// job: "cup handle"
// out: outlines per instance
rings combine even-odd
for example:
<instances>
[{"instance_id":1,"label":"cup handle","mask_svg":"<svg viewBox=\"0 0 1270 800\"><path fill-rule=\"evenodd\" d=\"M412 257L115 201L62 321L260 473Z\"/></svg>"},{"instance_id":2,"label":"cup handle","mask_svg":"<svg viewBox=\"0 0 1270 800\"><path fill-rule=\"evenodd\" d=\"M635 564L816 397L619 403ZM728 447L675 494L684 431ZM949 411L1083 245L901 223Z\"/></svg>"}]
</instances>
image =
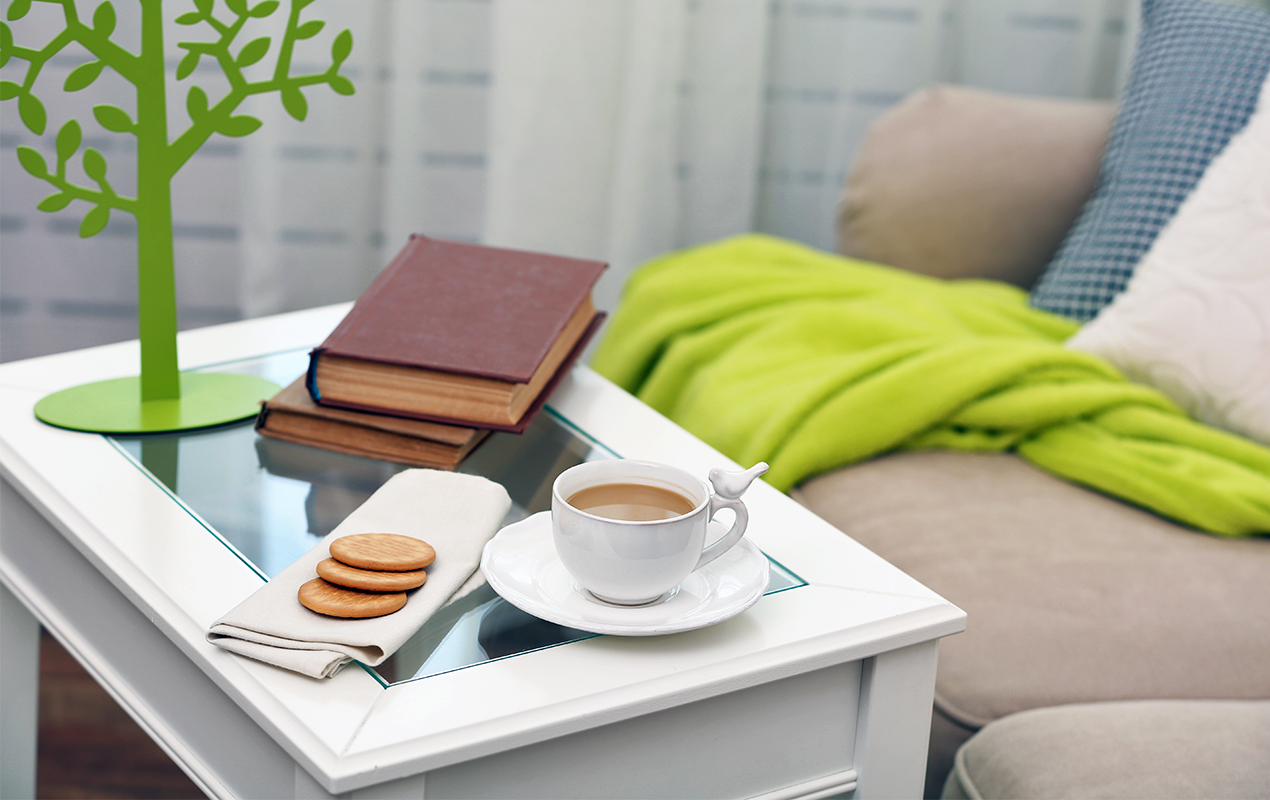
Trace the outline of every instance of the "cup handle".
<instances>
[{"instance_id":1,"label":"cup handle","mask_svg":"<svg viewBox=\"0 0 1270 800\"><path fill-rule=\"evenodd\" d=\"M730 508L735 512L735 518L732 526L726 534L703 550L700 558L693 571L700 569L719 557L740 542L744 535L748 522L748 511L742 500L723 497L713 493L710 498L709 517L711 520L719 509Z\"/></svg>"}]
</instances>

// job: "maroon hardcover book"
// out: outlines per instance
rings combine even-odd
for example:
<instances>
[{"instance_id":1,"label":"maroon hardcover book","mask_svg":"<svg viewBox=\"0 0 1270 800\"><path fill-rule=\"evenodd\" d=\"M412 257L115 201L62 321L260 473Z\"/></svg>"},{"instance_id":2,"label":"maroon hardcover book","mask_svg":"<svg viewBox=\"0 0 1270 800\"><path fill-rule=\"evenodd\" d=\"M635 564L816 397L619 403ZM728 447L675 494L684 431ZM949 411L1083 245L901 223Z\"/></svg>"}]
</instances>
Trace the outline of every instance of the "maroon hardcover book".
<instances>
[{"instance_id":1,"label":"maroon hardcover book","mask_svg":"<svg viewBox=\"0 0 1270 800\"><path fill-rule=\"evenodd\" d=\"M606 265L602 262L435 239L416 234L372 283L342 322L311 355L307 387L317 403L509 430L522 429L562 374L574 362L603 317L591 307L591 291ZM323 377L323 363L369 367L368 374L431 375L425 387L440 386L439 395L449 392L443 385L451 377L455 387L475 383L521 390L521 404L526 388L536 394L523 418L512 420L473 420L442 398L440 412L427 409L424 390L396 397L373 388L373 381L350 383Z\"/></svg>"}]
</instances>

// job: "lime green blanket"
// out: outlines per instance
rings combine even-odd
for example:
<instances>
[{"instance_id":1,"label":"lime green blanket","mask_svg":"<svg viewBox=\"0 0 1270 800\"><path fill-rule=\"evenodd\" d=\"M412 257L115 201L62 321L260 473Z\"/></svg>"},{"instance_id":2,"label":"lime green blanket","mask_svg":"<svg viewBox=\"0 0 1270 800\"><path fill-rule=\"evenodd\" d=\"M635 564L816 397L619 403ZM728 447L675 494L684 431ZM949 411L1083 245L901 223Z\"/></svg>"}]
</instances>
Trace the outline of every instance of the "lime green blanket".
<instances>
[{"instance_id":1,"label":"lime green blanket","mask_svg":"<svg viewBox=\"0 0 1270 800\"><path fill-rule=\"evenodd\" d=\"M594 368L744 466L764 459L772 466L766 480L784 491L815 475L892 450L930 448L1015 452L1044 469L1203 530L1231 536L1270 532L1270 449L1192 421L1157 391L1127 381L1104 360L1062 347L1077 323L1028 307L1025 293L1008 285L984 281L945 281L831 255L771 237L748 235L667 255L645 265L633 276L593 362Z\"/></svg>"}]
</instances>

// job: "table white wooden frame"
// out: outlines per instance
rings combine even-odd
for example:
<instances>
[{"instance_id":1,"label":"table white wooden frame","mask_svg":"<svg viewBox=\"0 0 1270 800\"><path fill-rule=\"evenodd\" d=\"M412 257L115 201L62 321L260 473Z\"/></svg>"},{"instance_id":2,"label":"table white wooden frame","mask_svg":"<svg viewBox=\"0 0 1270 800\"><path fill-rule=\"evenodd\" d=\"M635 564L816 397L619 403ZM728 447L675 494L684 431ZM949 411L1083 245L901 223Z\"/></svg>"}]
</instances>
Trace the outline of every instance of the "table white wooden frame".
<instances>
[{"instance_id":1,"label":"table white wooden frame","mask_svg":"<svg viewBox=\"0 0 1270 800\"><path fill-rule=\"evenodd\" d=\"M138 346L132 342L0 365L0 575L3 798L32 795L39 622L59 640L208 795L216 797L739 797L918 797L922 790L938 639L964 629L964 613L764 483L747 493L751 540L810 584L766 597L749 611L718 626L665 637L596 637L386 688L359 667L322 682L239 657L206 643L207 625L261 585L261 579L104 437L45 427L31 413L38 398L69 385L135 373ZM728 460L583 366L553 396L552 407L623 456L662 460L702 474ZM182 368L194 368L314 345L343 317L347 304L182 333Z\"/></svg>"}]
</instances>

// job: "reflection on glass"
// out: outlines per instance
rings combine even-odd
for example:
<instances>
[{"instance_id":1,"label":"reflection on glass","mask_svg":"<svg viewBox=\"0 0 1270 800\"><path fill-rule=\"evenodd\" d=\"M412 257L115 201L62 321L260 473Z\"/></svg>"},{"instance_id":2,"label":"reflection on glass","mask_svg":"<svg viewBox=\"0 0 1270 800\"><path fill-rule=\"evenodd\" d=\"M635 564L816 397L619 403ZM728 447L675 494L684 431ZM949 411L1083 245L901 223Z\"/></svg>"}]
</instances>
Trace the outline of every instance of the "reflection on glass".
<instances>
[{"instance_id":1,"label":"reflection on glass","mask_svg":"<svg viewBox=\"0 0 1270 800\"><path fill-rule=\"evenodd\" d=\"M264 578L270 578L308 552L393 475L407 467L257 436L250 422L206 431L115 439L117 445L164 486L216 536ZM592 636L537 619L510 605L485 585L441 609L387 661L370 671L386 684L415 679ZM580 462L619 457L547 407L521 435L494 433L459 466L462 472L481 475L505 486L513 502L504 525L550 508L550 488L558 473ZM292 352L216 367L220 370L259 375L284 386L304 370L308 360L304 352ZM773 562L771 592L806 585L796 576Z\"/></svg>"}]
</instances>

